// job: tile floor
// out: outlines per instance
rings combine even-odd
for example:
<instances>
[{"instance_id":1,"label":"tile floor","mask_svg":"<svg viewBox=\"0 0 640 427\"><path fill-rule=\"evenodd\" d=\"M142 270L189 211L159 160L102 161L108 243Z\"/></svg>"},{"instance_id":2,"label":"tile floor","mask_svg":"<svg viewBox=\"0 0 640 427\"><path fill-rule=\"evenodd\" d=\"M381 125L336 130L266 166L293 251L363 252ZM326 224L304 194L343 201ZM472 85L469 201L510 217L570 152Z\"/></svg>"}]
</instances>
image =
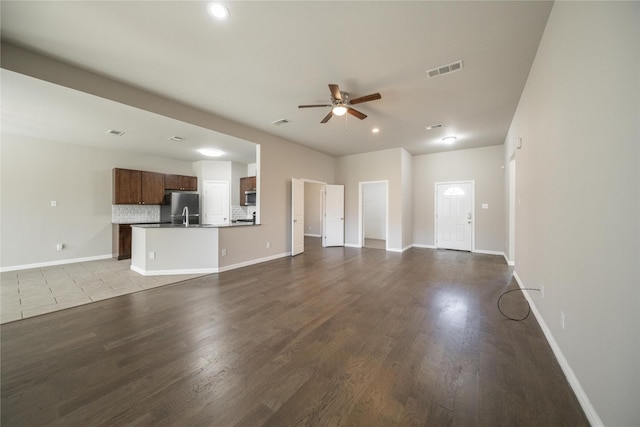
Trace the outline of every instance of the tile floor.
<instances>
[{"instance_id":1,"label":"tile floor","mask_svg":"<svg viewBox=\"0 0 640 427\"><path fill-rule=\"evenodd\" d=\"M102 260L23 270L0 273L0 323L6 323L55 311L169 284L199 276L194 275L144 276L130 270L130 261L126 260L118 261L111 259Z\"/></svg>"}]
</instances>

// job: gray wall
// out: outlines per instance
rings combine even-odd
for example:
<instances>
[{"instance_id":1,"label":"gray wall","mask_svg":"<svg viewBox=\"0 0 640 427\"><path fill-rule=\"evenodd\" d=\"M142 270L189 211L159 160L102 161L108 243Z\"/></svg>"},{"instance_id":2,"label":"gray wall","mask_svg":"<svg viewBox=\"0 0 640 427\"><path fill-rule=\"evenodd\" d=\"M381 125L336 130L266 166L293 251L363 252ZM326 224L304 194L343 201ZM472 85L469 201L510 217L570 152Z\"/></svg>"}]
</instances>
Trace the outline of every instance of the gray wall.
<instances>
[{"instance_id":1,"label":"gray wall","mask_svg":"<svg viewBox=\"0 0 640 427\"><path fill-rule=\"evenodd\" d=\"M345 185L345 241L347 245L359 246L361 242L358 241L359 229L359 182L388 180L389 184L388 190L389 198L389 215L388 219L389 225L387 246L390 250L399 251L403 249L403 201L402 178L402 155L403 149L392 149L337 158L336 182Z\"/></svg>"},{"instance_id":2,"label":"gray wall","mask_svg":"<svg viewBox=\"0 0 640 427\"><path fill-rule=\"evenodd\" d=\"M0 266L6 267L53 262L71 259L109 256L112 252L111 227L112 169L117 167L178 174L193 175L192 163L130 153L124 153L7 134L3 132L1 136L1 225L2 234ZM61 251L56 250L56 243L65 243L65 249ZM57 207L51 207L51 201L57 201Z\"/></svg>"},{"instance_id":3,"label":"gray wall","mask_svg":"<svg viewBox=\"0 0 640 427\"><path fill-rule=\"evenodd\" d=\"M598 416L606 426L640 426L640 207L640 77L640 2L555 2L553 9L506 141L505 164L515 150L516 162L516 199L515 272L524 286L536 288L544 284L546 295L530 292L550 342L569 371L569 377L594 421ZM522 137L523 148L514 150L517 137ZM561 312L565 313L565 329L560 324Z\"/></svg>"},{"instance_id":4,"label":"gray wall","mask_svg":"<svg viewBox=\"0 0 640 427\"><path fill-rule=\"evenodd\" d=\"M433 246L435 241L435 183L451 181L475 181L475 250L501 253L505 251L504 241L505 235L505 214L504 207L505 187L503 164L504 151L503 146L488 147L417 156L413 157L413 186L414 190L413 219L413 242L417 245ZM488 209L481 209L483 203L488 204Z\"/></svg>"}]
</instances>

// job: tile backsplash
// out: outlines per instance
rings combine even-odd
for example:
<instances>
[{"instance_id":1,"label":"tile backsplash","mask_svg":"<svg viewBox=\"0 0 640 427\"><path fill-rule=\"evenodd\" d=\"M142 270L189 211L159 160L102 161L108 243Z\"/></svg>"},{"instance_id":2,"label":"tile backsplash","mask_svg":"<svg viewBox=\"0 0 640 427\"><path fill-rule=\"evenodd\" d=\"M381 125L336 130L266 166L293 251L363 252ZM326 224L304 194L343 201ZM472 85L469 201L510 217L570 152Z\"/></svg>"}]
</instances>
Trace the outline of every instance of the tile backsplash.
<instances>
[{"instance_id":1,"label":"tile backsplash","mask_svg":"<svg viewBox=\"0 0 640 427\"><path fill-rule=\"evenodd\" d=\"M160 222L160 205L112 205L112 223L120 223L124 224L135 223L147 223Z\"/></svg>"},{"instance_id":2,"label":"tile backsplash","mask_svg":"<svg viewBox=\"0 0 640 427\"><path fill-rule=\"evenodd\" d=\"M252 219L253 214L256 210L256 206L232 206L232 211L231 216L232 220L239 219Z\"/></svg>"}]
</instances>

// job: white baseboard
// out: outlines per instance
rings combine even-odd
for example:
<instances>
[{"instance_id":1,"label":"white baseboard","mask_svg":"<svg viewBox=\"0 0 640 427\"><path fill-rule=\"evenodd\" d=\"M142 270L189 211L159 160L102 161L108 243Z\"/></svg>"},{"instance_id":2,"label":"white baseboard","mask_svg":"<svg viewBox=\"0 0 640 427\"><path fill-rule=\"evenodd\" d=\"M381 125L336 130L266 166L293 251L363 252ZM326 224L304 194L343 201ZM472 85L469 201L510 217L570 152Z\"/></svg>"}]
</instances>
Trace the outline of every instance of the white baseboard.
<instances>
[{"instance_id":1,"label":"white baseboard","mask_svg":"<svg viewBox=\"0 0 640 427\"><path fill-rule=\"evenodd\" d=\"M133 271L144 276L153 276L176 275L199 274L203 275L207 274L218 273L218 268L194 269L183 269L161 270L145 270L133 265L129 268Z\"/></svg>"},{"instance_id":2,"label":"white baseboard","mask_svg":"<svg viewBox=\"0 0 640 427\"><path fill-rule=\"evenodd\" d=\"M594 408L576 376L565 357L538 309L529 295L527 291L522 291L529 304L534 315L551 347L554 354L566 377L589 421L592 426L596 427L605 426ZM513 275L520 288L526 287L518 275L514 270Z\"/></svg>"},{"instance_id":3,"label":"white baseboard","mask_svg":"<svg viewBox=\"0 0 640 427\"><path fill-rule=\"evenodd\" d=\"M252 265L261 263L281 258L286 257L291 255L291 252L282 253L270 256L238 263L222 267L219 267L217 272L223 272Z\"/></svg>"},{"instance_id":4,"label":"white baseboard","mask_svg":"<svg viewBox=\"0 0 640 427\"><path fill-rule=\"evenodd\" d=\"M418 248L435 249L437 248L433 245L417 244L413 243L415 244L412 244L412 247Z\"/></svg>"},{"instance_id":5,"label":"white baseboard","mask_svg":"<svg viewBox=\"0 0 640 427\"><path fill-rule=\"evenodd\" d=\"M226 266L215 268L191 269L158 270L152 270L150 271L142 269L132 265L130 269L144 276L169 275L200 274L212 274L219 273L236 269L273 260L292 255L291 252L287 252L262 258L247 261Z\"/></svg>"},{"instance_id":6,"label":"white baseboard","mask_svg":"<svg viewBox=\"0 0 640 427\"><path fill-rule=\"evenodd\" d=\"M345 242L344 247L361 248L363 247L361 245L346 243Z\"/></svg>"},{"instance_id":7,"label":"white baseboard","mask_svg":"<svg viewBox=\"0 0 640 427\"><path fill-rule=\"evenodd\" d=\"M83 262L95 261L100 260L109 259L113 257L111 253L107 255L104 255L60 260L38 263L10 266L4 267L0 267L0 272L5 272L38 268L69 264Z\"/></svg>"},{"instance_id":8,"label":"white baseboard","mask_svg":"<svg viewBox=\"0 0 640 427\"><path fill-rule=\"evenodd\" d=\"M471 252L475 253L491 255L496 255L505 257L505 256L504 252L499 251L485 250L480 249L476 249Z\"/></svg>"},{"instance_id":9,"label":"white baseboard","mask_svg":"<svg viewBox=\"0 0 640 427\"><path fill-rule=\"evenodd\" d=\"M316 237L320 238L322 236L318 234L304 234L305 237Z\"/></svg>"}]
</instances>

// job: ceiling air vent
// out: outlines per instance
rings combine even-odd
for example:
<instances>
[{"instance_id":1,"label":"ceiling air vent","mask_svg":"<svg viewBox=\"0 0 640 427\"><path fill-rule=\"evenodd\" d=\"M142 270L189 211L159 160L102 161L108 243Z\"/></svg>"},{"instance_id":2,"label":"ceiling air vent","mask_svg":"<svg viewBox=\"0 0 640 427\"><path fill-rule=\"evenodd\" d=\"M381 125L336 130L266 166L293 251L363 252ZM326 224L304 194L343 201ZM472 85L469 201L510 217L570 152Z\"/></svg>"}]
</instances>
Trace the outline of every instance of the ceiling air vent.
<instances>
[{"instance_id":1,"label":"ceiling air vent","mask_svg":"<svg viewBox=\"0 0 640 427\"><path fill-rule=\"evenodd\" d=\"M440 128L444 125L440 124L434 124L429 126L428 127L427 125L426 130L431 130L435 129Z\"/></svg>"},{"instance_id":2,"label":"ceiling air vent","mask_svg":"<svg viewBox=\"0 0 640 427\"><path fill-rule=\"evenodd\" d=\"M277 126L278 126L289 123L290 122L286 119L280 119L270 123Z\"/></svg>"},{"instance_id":3,"label":"ceiling air vent","mask_svg":"<svg viewBox=\"0 0 640 427\"><path fill-rule=\"evenodd\" d=\"M106 133L112 135L118 136L122 136L126 133L124 131L120 131L111 129L106 132Z\"/></svg>"},{"instance_id":4,"label":"ceiling air vent","mask_svg":"<svg viewBox=\"0 0 640 427\"><path fill-rule=\"evenodd\" d=\"M459 61L425 71L430 78L454 72L459 71L463 68L463 61L459 59Z\"/></svg>"},{"instance_id":5,"label":"ceiling air vent","mask_svg":"<svg viewBox=\"0 0 640 427\"><path fill-rule=\"evenodd\" d=\"M178 136L173 136L168 139L168 140L172 142L182 142L187 139L186 138Z\"/></svg>"}]
</instances>

